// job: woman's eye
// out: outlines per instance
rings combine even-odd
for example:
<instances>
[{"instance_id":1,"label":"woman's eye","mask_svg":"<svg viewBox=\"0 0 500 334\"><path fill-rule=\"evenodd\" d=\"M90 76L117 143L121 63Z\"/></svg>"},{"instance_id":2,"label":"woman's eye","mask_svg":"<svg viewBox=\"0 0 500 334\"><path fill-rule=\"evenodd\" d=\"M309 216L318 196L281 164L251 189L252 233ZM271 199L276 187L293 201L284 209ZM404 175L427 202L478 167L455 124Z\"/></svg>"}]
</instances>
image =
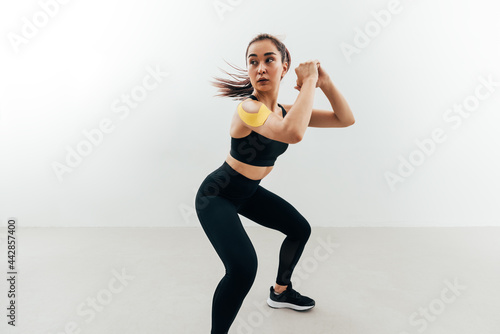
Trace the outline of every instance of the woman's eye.
<instances>
[{"instance_id":1,"label":"woman's eye","mask_svg":"<svg viewBox=\"0 0 500 334\"><path fill-rule=\"evenodd\" d=\"M255 62L256 61L250 61L250 63L252 66ZM274 62L274 59L273 58L269 58L266 60L273 60Z\"/></svg>"}]
</instances>

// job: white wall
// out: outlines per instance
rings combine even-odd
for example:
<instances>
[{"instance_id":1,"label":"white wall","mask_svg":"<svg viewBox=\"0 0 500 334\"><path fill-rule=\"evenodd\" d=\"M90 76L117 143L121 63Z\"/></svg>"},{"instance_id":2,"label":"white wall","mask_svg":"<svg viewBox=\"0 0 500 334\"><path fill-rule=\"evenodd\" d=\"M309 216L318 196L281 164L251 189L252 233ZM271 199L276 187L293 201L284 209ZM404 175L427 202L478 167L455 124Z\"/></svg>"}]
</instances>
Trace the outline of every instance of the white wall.
<instances>
[{"instance_id":1,"label":"white wall","mask_svg":"<svg viewBox=\"0 0 500 334\"><path fill-rule=\"evenodd\" d=\"M66 1L43 0L2 3L0 9L2 28L0 86L0 218L17 217L20 226L199 226L194 210L194 193L205 176L223 163L230 146L229 125L236 101L214 97L216 90L209 83L213 76L225 76L219 69L232 70L223 59L244 68L247 43L260 32L280 35L291 52L293 69L306 60L318 58L352 108L356 118L355 126L342 129L309 128L302 142L291 146L278 160L273 171L260 184L294 204L313 226L473 226L500 225L500 161L499 156L500 56L498 2L492 1L335 1L157 1ZM100 127L113 127L70 172L58 177L52 166L55 162L66 164L67 150L86 144L83 131ZM386 173L397 174L401 159L418 158L417 140L428 140L439 128L443 139L412 173L390 187ZM126 115L122 94L140 93L144 78L153 70L162 72L156 85ZM295 71L291 70L283 80L278 102L291 105L297 97ZM448 108L476 101L480 104L466 117L448 113ZM381 26L372 14L390 8L394 11L388 24ZM362 46L358 29L381 29ZM327 98L317 88L315 108L330 108ZM479 87L488 76L496 83L491 92ZM348 44L359 49L348 57L341 49ZM473 96L476 92L488 96L479 101ZM27 21L41 26L29 29ZM42 4L51 15L42 14ZM244 225L255 224L243 217Z\"/></svg>"}]
</instances>

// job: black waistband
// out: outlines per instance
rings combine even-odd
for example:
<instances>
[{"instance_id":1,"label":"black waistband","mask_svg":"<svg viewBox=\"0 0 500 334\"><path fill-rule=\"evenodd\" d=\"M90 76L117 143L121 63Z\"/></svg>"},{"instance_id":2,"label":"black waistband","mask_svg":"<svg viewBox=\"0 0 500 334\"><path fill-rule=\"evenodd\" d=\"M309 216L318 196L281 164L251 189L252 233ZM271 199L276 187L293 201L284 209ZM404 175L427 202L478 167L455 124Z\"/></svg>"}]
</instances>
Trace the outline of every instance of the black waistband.
<instances>
[{"instance_id":1,"label":"black waistband","mask_svg":"<svg viewBox=\"0 0 500 334\"><path fill-rule=\"evenodd\" d=\"M254 183L258 183L262 180L255 180L251 179L240 173L234 169L225 161L224 162L221 167L230 175L241 179L245 181L245 182Z\"/></svg>"}]
</instances>

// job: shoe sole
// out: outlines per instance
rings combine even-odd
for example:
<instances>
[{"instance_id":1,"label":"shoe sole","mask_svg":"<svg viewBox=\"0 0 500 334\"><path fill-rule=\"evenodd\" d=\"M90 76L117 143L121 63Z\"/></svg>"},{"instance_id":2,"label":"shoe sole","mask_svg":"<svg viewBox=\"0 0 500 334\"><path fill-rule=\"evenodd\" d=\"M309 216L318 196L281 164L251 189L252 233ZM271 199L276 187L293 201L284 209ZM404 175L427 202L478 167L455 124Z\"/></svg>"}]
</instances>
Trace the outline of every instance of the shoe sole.
<instances>
[{"instance_id":1,"label":"shoe sole","mask_svg":"<svg viewBox=\"0 0 500 334\"><path fill-rule=\"evenodd\" d=\"M308 306L300 306L288 303L274 301L268 297L267 302L267 303L270 307L278 309L279 308L289 308L298 311L305 311L310 309L314 307L316 305Z\"/></svg>"}]
</instances>

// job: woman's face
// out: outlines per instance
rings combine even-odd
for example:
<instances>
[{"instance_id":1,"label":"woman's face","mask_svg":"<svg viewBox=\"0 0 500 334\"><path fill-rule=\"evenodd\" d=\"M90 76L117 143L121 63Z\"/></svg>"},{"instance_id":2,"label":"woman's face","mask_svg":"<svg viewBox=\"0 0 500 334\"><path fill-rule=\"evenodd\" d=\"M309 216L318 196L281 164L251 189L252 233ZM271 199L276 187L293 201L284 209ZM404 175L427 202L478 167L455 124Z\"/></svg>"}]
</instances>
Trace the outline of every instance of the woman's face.
<instances>
[{"instance_id":1,"label":"woman's face","mask_svg":"<svg viewBox=\"0 0 500 334\"><path fill-rule=\"evenodd\" d=\"M280 82L282 77L286 72L288 64L281 62L281 55L274 44L274 43L267 39L252 43L249 48L247 58L247 63L248 73L252 85L255 89L264 91L276 89ZM258 81L261 79L267 79L267 81Z\"/></svg>"}]
</instances>

